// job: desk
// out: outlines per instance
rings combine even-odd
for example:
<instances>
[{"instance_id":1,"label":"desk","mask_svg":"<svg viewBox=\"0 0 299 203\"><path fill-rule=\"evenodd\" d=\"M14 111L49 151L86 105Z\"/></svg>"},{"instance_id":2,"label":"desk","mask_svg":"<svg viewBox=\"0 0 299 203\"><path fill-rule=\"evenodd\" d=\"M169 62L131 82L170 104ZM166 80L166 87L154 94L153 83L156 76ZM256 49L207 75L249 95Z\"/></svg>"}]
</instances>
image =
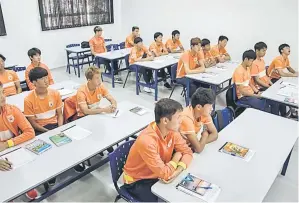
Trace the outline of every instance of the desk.
<instances>
[{"instance_id":1,"label":"desk","mask_svg":"<svg viewBox=\"0 0 299 203\"><path fill-rule=\"evenodd\" d=\"M237 62L224 62L226 63L221 63L216 65L216 66L208 68L206 68L206 72L218 73L217 74L219 75L212 77L208 77L202 76L204 75L200 73L198 74L190 74L185 76L187 79L187 95L191 94L190 93L190 84L191 80L199 81L199 82L207 84L211 86L216 95L224 91L229 88L231 79L234 71L237 67L239 63ZM228 81L229 81L229 85L227 87L223 88L222 87L220 91L217 91L217 87L222 84L223 84ZM186 105L188 106L190 102L189 100L189 96L187 96L186 99ZM226 68L224 69L218 68L216 67L220 65L224 65L222 66Z\"/></svg>"},{"instance_id":2,"label":"desk","mask_svg":"<svg viewBox=\"0 0 299 203\"><path fill-rule=\"evenodd\" d=\"M52 144L52 149L51 149L36 157L34 161L12 171L6 172L0 172L1 187L0 202L9 201L19 196L52 178L57 176L67 170L72 168L78 164L96 155L100 152L118 143L135 134L141 130L154 120L154 115L151 109L148 113L142 116L140 116L129 111L129 109L140 106L130 102L119 102L118 107L122 112L118 118L113 118L107 115L97 115L87 116L48 132L38 136L38 138ZM81 140L74 140L70 143L60 147L56 147L49 139L49 137L58 133L63 130L74 124L84 128L92 132L93 134ZM84 172L80 174L82 176Z\"/></svg>"},{"instance_id":3,"label":"desk","mask_svg":"<svg viewBox=\"0 0 299 203\"><path fill-rule=\"evenodd\" d=\"M114 69L115 71L117 67L114 67L114 63L112 62L117 61L123 59L130 54L131 48L128 48L124 49L116 50L99 54L96 55L96 58L100 59L104 59L110 62L111 64L111 73L103 73L101 74L110 78L112 78L112 85L113 89L115 87L114 78ZM121 69L119 71L125 70L129 67L125 67L127 68Z\"/></svg>"},{"instance_id":4,"label":"desk","mask_svg":"<svg viewBox=\"0 0 299 203\"><path fill-rule=\"evenodd\" d=\"M24 91L22 93L7 97L6 100L8 104L16 105L23 113L24 110L24 100L26 96L31 92L29 91ZM72 81L62 81L64 82L56 83L54 84L49 86L50 88L55 89L59 89L63 88L71 90L74 89L74 92L75 93L63 96L62 95L62 100L66 99L67 98L76 94L76 88L81 84L76 83Z\"/></svg>"},{"instance_id":5,"label":"desk","mask_svg":"<svg viewBox=\"0 0 299 203\"><path fill-rule=\"evenodd\" d=\"M139 86L143 86L148 87L155 90L155 101L157 101L158 97L158 71L165 68L173 65L178 63L180 54L171 54L167 55L158 57L155 57L154 61L147 61L137 62L133 64L136 65L137 65L136 80L136 94L139 95ZM154 78L154 82L149 84L146 84L139 81L138 75L138 70L140 67L147 68L145 69L150 69L154 71L153 78Z\"/></svg>"},{"instance_id":6,"label":"desk","mask_svg":"<svg viewBox=\"0 0 299 203\"><path fill-rule=\"evenodd\" d=\"M294 84L298 86L298 77L283 77L271 86L265 91L263 92L261 96L266 99L275 101L279 103L285 104L285 105L293 107L298 108L298 102L297 104L293 103L287 102L284 101L286 97L281 95L278 95L277 93L282 86L281 82L288 82ZM298 100L298 93L296 99Z\"/></svg>"},{"instance_id":7,"label":"desk","mask_svg":"<svg viewBox=\"0 0 299 203\"><path fill-rule=\"evenodd\" d=\"M152 188L152 192L162 199L171 202L196 202L200 199L178 191L175 187L183 178L189 172L199 176L221 187L222 191L216 201L219 202L262 202L282 167L298 137L298 122L253 109L247 109L240 116L220 132L218 140L207 145L202 153L198 154L194 154L194 159L189 168L171 183L167 185L160 182L156 183ZM247 147L256 151L252 159L248 162L226 154L218 152L222 145L228 141ZM273 127L275 126L284 126L282 127ZM286 133L285 129L289 131Z\"/></svg>"}]
</instances>

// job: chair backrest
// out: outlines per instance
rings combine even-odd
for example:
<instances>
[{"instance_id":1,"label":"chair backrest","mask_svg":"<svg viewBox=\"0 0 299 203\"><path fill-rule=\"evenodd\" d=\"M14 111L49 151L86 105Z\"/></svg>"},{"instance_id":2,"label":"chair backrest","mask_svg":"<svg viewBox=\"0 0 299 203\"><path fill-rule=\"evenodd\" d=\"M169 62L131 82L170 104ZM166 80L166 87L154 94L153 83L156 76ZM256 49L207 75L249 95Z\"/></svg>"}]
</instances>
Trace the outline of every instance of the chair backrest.
<instances>
[{"instance_id":1,"label":"chair backrest","mask_svg":"<svg viewBox=\"0 0 299 203\"><path fill-rule=\"evenodd\" d=\"M235 84L231 85L228 89L226 93L226 102L227 106L230 106L234 108L232 109L236 109L237 105L236 104L236 95Z\"/></svg>"},{"instance_id":2,"label":"chair backrest","mask_svg":"<svg viewBox=\"0 0 299 203\"><path fill-rule=\"evenodd\" d=\"M118 190L117 182L119 178L122 174L123 172L123 168L125 164L130 150L135 141L136 140L131 140L126 142L121 145L111 153L109 154L110 166L113 182L117 190Z\"/></svg>"},{"instance_id":3,"label":"chair backrest","mask_svg":"<svg viewBox=\"0 0 299 203\"><path fill-rule=\"evenodd\" d=\"M65 46L67 47L65 48L77 47L75 46L80 46L80 44L69 44Z\"/></svg>"},{"instance_id":4,"label":"chair backrest","mask_svg":"<svg viewBox=\"0 0 299 203\"><path fill-rule=\"evenodd\" d=\"M125 42L121 42L119 45L120 50L121 49L125 49Z\"/></svg>"},{"instance_id":5,"label":"chair backrest","mask_svg":"<svg viewBox=\"0 0 299 203\"><path fill-rule=\"evenodd\" d=\"M23 71L27 69L26 68L25 66L19 67L20 66L16 66L12 68L15 72Z\"/></svg>"},{"instance_id":6,"label":"chair backrest","mask_svg":"<svg viewBox=\"0 0 299 203\"><path fill-rule=\"evenodd\" d=\"M111 41L113 40L109 38L108 38L103 40L106 42Z\"/></svg>"},{"instance_id":7,"label":"chair backrest","mask_svg":"<svg viewBox=\"0 0 299 203\"><path fill-rule=\"evenodd\" d=\"M223 129L233 121L235 117L234 109L231 107L230 107L223 108L225 109L215 111L214 115L211 117L213 117L213 121L216 128L219 133L222 129Z\"/></svg>"},{"instance_id":8,"label":"chair backrest","mask_svg":"<svg viewBox=\"0 0 299 203\"><path fill-rule=\"evenodd\" d=\"M176 80L177 70L177 64L173 65L171 67L171 80L174 81Z\"/></svg>"},{"instance_id":9,"label":"chair backrest","mask_svg":"<svg viewBox=\"0 0 299 203\"><path fill-rule=\"evenodd\" d=\"M124 59L125 59L125 64L127 69L130 65L129 62L129 60L130 54L126 55Z\"/></svg>"},{"instance_id":10,"label":"chair backrest","mask_svg":"<svg viewBox=\"0 0 299 203\"><path fill-rule=\"evenodd\" d=\"M106 48L109 53L110 50L111 52L112 46L114 50L119 50L119 45L117 44L110 44L106 46Z\"/></svg>"}]
</instances>

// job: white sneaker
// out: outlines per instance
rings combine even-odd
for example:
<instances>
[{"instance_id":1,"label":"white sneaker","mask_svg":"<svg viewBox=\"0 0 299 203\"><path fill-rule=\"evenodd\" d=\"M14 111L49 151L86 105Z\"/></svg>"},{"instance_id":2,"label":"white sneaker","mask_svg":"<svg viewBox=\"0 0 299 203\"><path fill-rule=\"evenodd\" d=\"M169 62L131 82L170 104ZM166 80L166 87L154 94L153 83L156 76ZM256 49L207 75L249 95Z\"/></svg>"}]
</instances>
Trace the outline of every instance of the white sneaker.
<instances>
[{"instance_id":1,"label":"white sneaker","mask_svg":"<svg viewBox=\"0 0 299 203\"><path fill-rule=\"evenodd\" d=\"M151 89L147 87L144 87L143 90L144 91L148 93L151 93Z\"/></svg>"},{"instance_id":2,"label":"white sneaker","mask_svg":"<svg viewBox=\"0 0 299 203\"><path fill-rule=\"evenodd\" d=\"M117 83L122 84L123 82L121 78L117 75L114 77L114 82Z\"/></svg>"}]
</instances>

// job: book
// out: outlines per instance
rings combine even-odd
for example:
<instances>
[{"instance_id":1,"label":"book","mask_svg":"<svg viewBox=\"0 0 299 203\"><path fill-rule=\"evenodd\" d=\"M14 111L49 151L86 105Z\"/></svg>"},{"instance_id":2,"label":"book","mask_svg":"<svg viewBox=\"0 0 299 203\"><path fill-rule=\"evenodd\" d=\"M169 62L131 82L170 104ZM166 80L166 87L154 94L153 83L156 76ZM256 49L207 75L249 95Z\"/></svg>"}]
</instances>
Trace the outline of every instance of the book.
<instances>
[{"instance_id":1,"label":"book","mask_svg":"<svg viewBox=\"0 0 299 203\"><path fill-rule=\"evenodd\" d=\"M147 114L147 110L143 108L139 107L135 107L129 110L129 111L136 114L141 116L145 114L146 112Z\"/></svg>"},{"instance_id":2,"label":"book","mask_svg":"<svg viewBox=\"0 0 299 203\"><path fill-rule=\"evenodd\" d=\"M48 150L52 147L51 144L48 143L42 140L38 139L33 142L27 145L26 146L25 148L34 153L38 155Z\"/></svg>"},{"instance_id":3,"label":"book","mask_svg":"<svg viewBox=\"0 0 299 203\"><path fill-rule=\"evenodd\" d=\"M238 157L247 161L249 161L252 157L254 155L255 151L251 150L248 148L229 142L226 142L219 150L219 152L225 153L230 155Z\"/></svg>"},{"instance_id":4,"label":"book","mask_svg":"<svg viewBox=\"0 0 299 203\"><path fill-rule=\"evenodd\" d=\"M220 187L205 180L189 173L188 173L186 177L176 186L177 189L187 194L197 197L202 200L206 202L213 202L216 200L220 193L221 189Z\"/></svg>"},{"instance_id":5,"label":"book","mask_svg":"<svg viewBox=\"0 0 299 203\"><path fill-rule=\"evenodd\" d=\"M73 125L75 126L72 126L63 131L64 134L73 140L80 140L92 134L93 133L79 126Z\"/></svg>"},{"instance_id":6,"label":"book","mask_svg":"<svg viewBox=\"0 0 299 203\"><path fill-rule=\"evenodd\" d=\"M66 144L70 143L72 140L62 132L58 134L50 137L49 139L57 146L59 147Z\"/></svg>"},{"instance_id":7,"label":"book","mask_svg":"<svg viewBox=\"0 0 299 203\"><path fill-rule=\"evenodd\" d=\"M1 156L0 159L7 160L12 163L12 169L15 169L20 167L34 160L35 159L35 155L34 155L28 151L23 148L18 148Z\"/></svg>"}]
</instances>

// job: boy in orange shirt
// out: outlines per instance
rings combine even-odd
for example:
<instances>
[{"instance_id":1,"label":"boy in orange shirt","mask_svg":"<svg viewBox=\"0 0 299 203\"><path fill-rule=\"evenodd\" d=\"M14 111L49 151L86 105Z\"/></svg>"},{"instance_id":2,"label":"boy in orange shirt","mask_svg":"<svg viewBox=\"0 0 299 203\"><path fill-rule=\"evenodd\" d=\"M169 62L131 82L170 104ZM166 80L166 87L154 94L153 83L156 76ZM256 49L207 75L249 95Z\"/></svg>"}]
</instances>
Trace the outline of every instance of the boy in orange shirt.
<instances>
[{"instance_id":1,"label":"boy in orange shirt","mask_svg":"<svg viewBox=\"0 0 299 203\"><path fill-rule=\"evenodd\" d=\"M184 52L184 46L183 48L182 44L179 39L180 39L180 32L178 30L174 30L172 33L172 38L168 40L167 39L166 46L166 47L169 53L180 53Z\"/></svg>"},{"instance_id":2,"label":"boy in orange shirt","mask_svg":"<svg viewBox=\"0 0 299 203\"><path fill-rule=\"evenodd\" d=\"M210 41L207 39L203 39L201 42L201 44L204 56L204 63L206 68L208 68L216 65L216 61L214 57L212 56L211 51Z\"/></svg>"},{"instance_id":3,"label":"boy in orange shirt","mask_svg":"<svg viewBox=\"0 0 299 203\"><path fill-rule=\"evenodd\" d=\"M180 132L184 139L186 139L187 143L192 146L193 150L198 153L202 152L206 144L215 141L218 137L218 133L216 128L212 120L211 113L213 109L213 105L215 102L215 96L214 92L210 89L203 88L199 87L196 91L191 98L191 105L185 108L182 114L182 122L180 126Z\"/></svg>"},{"instance_id":4,"label":"boy in orange shirt","mask_svg":"<svg viewBox=\"0 0 299 203\"><path fill-rule=\"evenodd\" d=\"M29 73L33 68L38 67L44 68L48 73L48 81L49 85L55 84L51 73L50 70L45 64L41 63L41 51L37 48L33 48L28 51L28 57L30 58L31 62L31 63L27 68L25 72L25 78L27 85L30 90L32 90L35 88L33 83L30 81L29 77Z\"/></svg>"},{"instance_id":5,"label":"boy in orange shirt","mask_svg":"<svg viewBox=\"0 0 299 203\"><path fill-rule=\"evenodd\" d=\"M134 40L135 38L140 36L139 33L139 27L135 26L133 26L132 29L132 33L126 38L125 42L125 46L126 48L130 48L134 47Z\"/></svg>"},{"instance_id":6,"label":"boy in orange shirt","mask_svg":"<svg viewBox=\"0 0 299 203\"><path fill-rule=\"evenodd\" d=\"M218 44L212 47L211 52L212 56L216 58L218 63L222 63L230 60L231 58L229 54L227 52L225 48L227 44L228 40L229 39L225 36L220 36L218 40Z\"/></svg>"},{"instance_id":7,"label":"boy in orange shirt","mask_svg":"<svg viewBox=\"0 0 299 203\"><path fill-rule=\"evenodd\" d=\"M168 55L168 52L165 46L162 41L163 37L163 34L160 32L156 32L154 35L154 40L155 40L150 46L149 50L153 53L155 57L163 56L164 55ZM164 87L168 88L166 89L171 89L171 87L169 83L167 82L166 77L166 73L164 69L158 71L158 76L164 78ZM171 67L167 67L168 73L171 74Z\"/></svg>"},{"instance_id":8,"label":"boy in orange shirt","mask_svg":"<svg viewBox=\"0 0 299 203\"><path fill-rule=\"evenodd\" d=\"M9 96L21 93L22 91L19 79L15 71L11 70L5 70L5 62L6 58L1 54L0 55L0 81L2 84L4 91L5 96Z\"/></svg>"},{"instance_id":9,"label":"boy in orange shirt","mask_svg":"<svg viewBox=\"0 0 299 203\"><path fill-rule=\"evenodd\" d=\"M281 44L278 49L280 54L280 56L276 57L271 63L267 71L267 72L270 77L272 82L274 83L280 79L282 77L298 77L298 72L296 72L292 67L291 69L290 62L288 57L290 54L290 46L287 44Z\"/></svg>"},{"instance_id":10,"label":"boy in orange shirt","mask_svg":"<svg viewBox=\"0 0 299 203\"><path fill-rule=\"evenodd\" d=\"M151 186L155 184L160 179L167 183L172 181L174 179L184 170L188 167L192 159L192 152L178 131L181 122L180 117L182 110L181 104L176 101L169 99L162 99L156 103L155 110L155 122L150 123L148 127L142 131L131 148L124 168L124 177L125 184L124 186L128 193L141 202L157 202L158 198L153 194L151 192Z\"/></svg>"}]
</instances>

